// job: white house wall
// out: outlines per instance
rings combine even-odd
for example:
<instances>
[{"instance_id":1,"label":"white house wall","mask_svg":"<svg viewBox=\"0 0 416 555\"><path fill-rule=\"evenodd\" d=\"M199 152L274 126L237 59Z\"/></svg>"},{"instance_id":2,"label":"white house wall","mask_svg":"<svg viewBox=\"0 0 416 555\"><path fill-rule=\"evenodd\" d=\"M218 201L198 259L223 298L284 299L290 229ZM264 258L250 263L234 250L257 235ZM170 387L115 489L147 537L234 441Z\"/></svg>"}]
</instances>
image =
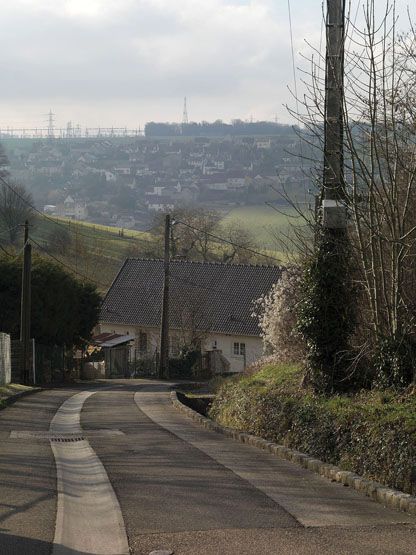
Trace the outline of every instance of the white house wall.
<instances>
[{"instance_id":1,"label":"white house wall","mask_svg":"<svg viewBox=\"0 0 416 555\"><path fill-rule=\"evenodd\" d=\"M245 366L248 366L263 355L263 343L260 337L209 333L203 344L203 351L210 351L215 349L222 352L230 364L230 372L243 372ZM131 335L136 337L136 348L138 348L138 340L140 331L148 334L148 354L152 356L159 347L159 329L155 328L148 328L129 325L100 323L99 326L99 333L116 333L122 335ZM237 355L234 354L234 343L245 344L245 356L241 354ZM170 335L179 337L180 333L173 330Z\"/></svg>"},{"instance_id":2,"label":"white house wall","mask_svg":"<svg viewBox=\"0 0 416 555\"><path fill-rule=\"evenodd\" d=\"M204 350L208 351L215 349L220 350L230 363L230 372L240 372L244 371L244 366L248 366L263 355L263 343L260 337L217 334L212 333L208 337L204 343ZM245 344L245 355L234 355L234 343Z\"/></svg>"}]
</instances>

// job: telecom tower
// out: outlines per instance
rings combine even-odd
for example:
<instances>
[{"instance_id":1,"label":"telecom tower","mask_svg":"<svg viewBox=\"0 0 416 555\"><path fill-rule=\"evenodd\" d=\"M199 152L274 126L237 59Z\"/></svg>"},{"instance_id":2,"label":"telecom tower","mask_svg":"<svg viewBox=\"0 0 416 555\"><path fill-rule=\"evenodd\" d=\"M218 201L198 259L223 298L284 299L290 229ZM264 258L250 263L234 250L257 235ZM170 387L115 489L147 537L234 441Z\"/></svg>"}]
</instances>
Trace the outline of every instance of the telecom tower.
<instances>
[{"instance_id":1,"label":"telecom tower","mask_svg":"<svg viewBox=\"0 0 416 555\"><path fill-rule=\"evenodd\" d=\"M185 96L184 100L183 117L182 121L182 125L186 125L189 123L187 107L187 99Z\"/></svg>"},{"instance_id":2,"label":"telecom tower","mask_svg":"<svg viewBox=\"0 0 416 555\"><path fill-rule=\"evenodd\" d=\"M54 120L55 114L54 114L51 109L50 111L47 115L48 119L48 122L47 135L49 139L53 139L55 135L54 134Z\"/></svg>"}]
</instances>

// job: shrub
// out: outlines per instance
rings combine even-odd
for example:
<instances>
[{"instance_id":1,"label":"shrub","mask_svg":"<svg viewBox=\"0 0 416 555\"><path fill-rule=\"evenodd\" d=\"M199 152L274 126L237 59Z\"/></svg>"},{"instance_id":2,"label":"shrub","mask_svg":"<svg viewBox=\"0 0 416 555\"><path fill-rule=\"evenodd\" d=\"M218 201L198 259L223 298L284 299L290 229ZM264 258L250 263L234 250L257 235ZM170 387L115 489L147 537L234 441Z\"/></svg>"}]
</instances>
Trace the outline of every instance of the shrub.
<instances>
[{"instance_id":1,"label":"shrub","mask_svg":"<svg viewBox=\"0 0 416 555\"><path fill-rule=\"evenodd\" d=\"M401 388L408 386L414 379L414 371L416 359L416 343L414 338L409 336L396 337L389 337L379 339L373 362L375 373L374 385L379 388L384 388L388 387Z\"/></svg>"},{"instance_id":2,"label":"shrub","mask_svg":"<svg viewBox=\"0 0 416 555\"><path fill-rule=\"evenodd\" d=\"M259 319L259 324L266 351L271 352L275 362L279 361L283 362L302 361L305 355L305 344L297 328L296 308L299 302L302 279L302 272L299 267L293 266L285 269L279 281L268 294L259 299L256 306L256 314Z\"/></svg>"}]
</instances>

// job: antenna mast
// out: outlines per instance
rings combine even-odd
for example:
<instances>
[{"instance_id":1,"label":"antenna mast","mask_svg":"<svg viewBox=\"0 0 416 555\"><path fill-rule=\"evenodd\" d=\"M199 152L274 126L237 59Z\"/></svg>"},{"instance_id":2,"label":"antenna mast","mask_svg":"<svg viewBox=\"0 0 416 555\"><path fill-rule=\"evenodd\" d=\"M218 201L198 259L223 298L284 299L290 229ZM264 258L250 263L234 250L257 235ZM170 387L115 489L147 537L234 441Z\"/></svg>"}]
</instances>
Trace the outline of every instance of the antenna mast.
<instances>
[{"instance_id":1,"label":"antenna mast","mask_svg":"<svg viewBox=\"0 0 416 555\"><path fill-rule=\"evenodd\" d=\"M185 96L184 101L183 116L182 123L183 125L187 125L189 123L187 107L187 99Z\"/></svg>"}]
</instances>

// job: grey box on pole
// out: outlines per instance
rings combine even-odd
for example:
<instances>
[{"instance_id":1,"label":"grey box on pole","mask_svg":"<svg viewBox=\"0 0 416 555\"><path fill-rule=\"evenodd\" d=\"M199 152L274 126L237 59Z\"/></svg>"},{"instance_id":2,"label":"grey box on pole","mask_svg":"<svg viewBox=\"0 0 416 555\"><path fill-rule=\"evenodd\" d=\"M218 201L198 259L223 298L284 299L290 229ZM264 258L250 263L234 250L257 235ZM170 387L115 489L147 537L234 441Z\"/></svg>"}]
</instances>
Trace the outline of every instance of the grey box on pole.
<instances>
[{"instance_id":1,"label":"grey box on pole","mask_svg":"<svg viewBox=\"0 0 416 555\"><path fill-rule=\"evenodd\" d=\"M339 201L334 200L330 199L324 199L322 205L322 223L325 228L339 229L347 227L347 210L345 205Z\"/></svg>"}]
</instances>

